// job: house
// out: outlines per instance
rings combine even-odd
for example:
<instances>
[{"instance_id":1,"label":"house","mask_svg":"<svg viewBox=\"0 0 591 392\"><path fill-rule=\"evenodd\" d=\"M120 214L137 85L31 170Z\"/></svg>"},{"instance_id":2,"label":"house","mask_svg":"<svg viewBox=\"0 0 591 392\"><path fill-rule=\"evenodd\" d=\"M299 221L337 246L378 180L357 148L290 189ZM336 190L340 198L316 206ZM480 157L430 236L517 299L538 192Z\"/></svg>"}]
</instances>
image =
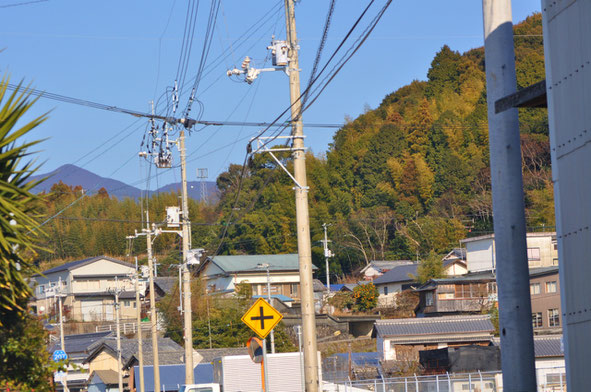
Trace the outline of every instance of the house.
<instances>
[{"instance_id":1,"label":"house","mask_svg":"<svg viewBox=\"0 0 591 392\"><path fill-rule=\"evenodd\" d=\"M88 392L119 392L118 379L118 373L114 371L110 370L99 370L92 373L89 378L88 388Z\"/></svg>"},{"instance_id":2,"label":"house","mask_svg":"<svg viewBox=\"0 0 591 392\"><path fill-rule=\"evenodd\" d=\"M382 275L388 271L398 266L403 265L413 264L413 261L407 260L395 260L393 261L373 261L369 262L366 266L362 268L359 272L366 280L372 280Z\"/></svg>"},{"instance_id":3,"label":"house","mask_svg":"<svg viewBox=\"0 0 591 392\"><path fill-rule=\"evenodd\" d=\"M56 313L56 294L60 293L63 297L64 312L67 319L82 321L111 321L115 319L114 292L116 288L123 290L119 296L121 303L121 319L136 318L135 287L132 277L135 273L135 266L117 259L104 256L99 256L70 262L34 275L31 279L35 287L34 294L31 304L39 315Z\"/></svg>"},{"instance_id":4,"label":"house","mask_svg":"<svg viewBox=\"0 0 591 392\"><path fill-rule=\"evenodd\" d=\"M473 272L496 269L495 250L495 243L494 234L480 236L464 239L459 242L466 248L466 260L468 271ZM556 232L540 232L538 233L527 233L527 254L529 267L534 268L556 266L558 265L558 258Z\"/></svg>"},{"instance_id":5,"label":"house","mask_svg":"<svg viewBox=\"0 0 591 392\"><path fill-rule=\"evenodd\" d=\"M172 294L174 290L175 291L179 281L178 277L154 277L154 289L156 293L155 301L157 302L163 297L168 294ZM150 292L150 285L146 284L144 299L145 303L149 301L151 293ZM179 291L176 291L177 296Z\"/></svg>"},{"instance_id":6,"label":"house","mask_svg":"<svg viewBox=\"0 0 591 392\"><path fill-rule=\"evenodd\" d=\"M538 386L540 391L566 391L566 384L565 361L563 346L563 335L560 334L556 335L538 335L534 336L534 347L536 375ZM492 343L500 347L500 338L495 338Z\"/></svg>"},{"instance_id":7,"label":"house","mask_svg":"<svg viewBox=\"0 0 591 392\"><path fill-rule=\"evenodd\" d=\"M415 289L419 294L419 304L417 310L417 314L422 314L428 316L479 313L488 308L497 301L496 278L491 271L483 271L483 272L437 279L432 279Z\"/></svg>"},{"instance_id":8,"label":"house","mask_svg":"<svg viewBox=\"0 0 591 392\"><path fill-rule=\"evenodd\" d=\"M64 335L64 350L72 364L68 369L67 378L68 388L71 392L75 392L83 390L89 378L88 365L83 362L97 343L108 337L113 336L113 332L107 331L105 332L91 333L71 335ZM59 339L48 347L49 354L56 350L61 349L61 345ZM59 388L61 385L59 383L55 386Z\"/></svg>"},{"instance_id":9,"label":"house","mask_svg":"<svg viewBox=\"0 0 591 392\"><path fill-rule=\"evenodd\" d=\"M373 283L379 291L378 304L381 306L390 306L395 304L396 297L400 292L409 288L416 281L415 277L417 273L418 264L410 264L406 265L400 265L387 272L383 275L378 277L373 280Z\"/></svg>"},{"instance_id":10,"label":"house","mask_svg":"<svg viewBox=\"0 0 591 392\"><path fill-rule=\"evenodd\" d=\"M454 276L466 274L468 272L467 268L466 259L466 250L463 248L455 248L442 258L444 269L445 275L450 276Z\"/></svg>"},{"instance_id":11,"label":"house","mask_svg":"<svg viewBox=\"0 0 591 392\"><path fill-rule=\"evenodd\" d=\"M212 292L233 293L237 284L244 283L250 284L253 295L262 295L267 294L267 270L266 265L268 265L271 290L271 294L281 294L296 300L300 299L299 287L300 279L298 254L281 254L279 255L240 255L208 257L197 269L197 274L206 281L208 290Z\"/></svg>"},{"instance_id":12,"label":"house","mask_svg":"<svg viewBox=\"0 0 591 392\"><path fill-rule=\"evenodd\" d=\"M380 355L381 360L410 360L419 361L419 351L468 345L477 345L488 346L492 344L494 327L488 315L469 315L467 316L450 316L426 318L389 319L376 321L372 335L377 341L377 351Z\"/></svg>"},{"instance_id":13,"label":"house","mask_svg":"<svg viewBox=\"0 0 591 392\"><path fill-rule=\"evenodd\" d=\"M117 340L113 337L108 337L96 343L82 363L88 366L89 373L97 371L109 370L118 372ZM160 364L164 365L169 364L180 364L184 363L184 348L173 341L169 338L158 338L158 356ZM121 337L121 344L122 368L124 371L126 384L132 368L137 365L138 345L137 339L129 339ZM142 339L142 345L144 365L153 364L153 352L151 339Z\"/></svg>"},{"instance_id":14,"label":"house","mask_svg":"<svg viewBox=\"0 0 591 392\"><path fill-rule=\"evenodd\" d=\"M562 331L561 316L561 304L559 274L558 266L551 267L530 269L530 291L532 311L532 324L534 329L534 333L559 333Z\"/></svg>"},{"instance_id":15,"label":"house","mask_svg":"<svg viewBox=\"0 0 591 392\"><path fill-rule=\"evenodd\" d=\"M415 289L419 294L419 304L416 313L428 316L434 316L458 314L477 314L493 306L497 301L497 294L496 275L491 271L482 271L475 273L471 273L461 276L430 280ZM533 268L529 270L532 313L532 322L535 333L559 333L561 329L561 314L559 274L558 266L541 268Z\"/></svg>"}]
</instances>

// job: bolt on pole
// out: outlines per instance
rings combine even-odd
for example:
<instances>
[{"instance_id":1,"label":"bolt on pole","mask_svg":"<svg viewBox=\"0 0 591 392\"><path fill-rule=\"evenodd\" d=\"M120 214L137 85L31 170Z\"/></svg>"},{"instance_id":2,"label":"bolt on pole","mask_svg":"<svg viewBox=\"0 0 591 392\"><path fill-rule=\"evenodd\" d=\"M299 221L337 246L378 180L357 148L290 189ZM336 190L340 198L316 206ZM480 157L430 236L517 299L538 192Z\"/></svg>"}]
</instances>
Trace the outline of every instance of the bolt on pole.
<instances>
[{"instance_id":1,"label":"bolt on pole","mask_svg":"<svg viewBox=\"0 0 591 392\"><path fill-rule=\"evenodd\" d=\"M516 91L515 55L513 37L513 30L510 0L483 0L483 11L488 114L490 160L495 241L496 270L498 290L502 372L504 389L510 391L536 391L536 383L529 283L523 186L518 113L516 107L497 114L494 106L496 101Z\"/></svg>"},{"instance_id":2,"label":"bolt on pole","mask_svg":"<svg viewBox=\"0 0 591 392\"><path fill-rule=\"evenodd\" d=\"M308 191L306 174L303 125L301 116L302 112L300 85L299 66L294 4L293 0L285 0L286 29L289 48L289 72L292 132L294 153L294 175L296 182L301 185L295 187L297 236L298 244L298 253L300 273L300 291L303 332L306 392L318 392L318 364L314 297L313 292L311 246L309 223L308 198Z\"/></svg>"}]
</instances>

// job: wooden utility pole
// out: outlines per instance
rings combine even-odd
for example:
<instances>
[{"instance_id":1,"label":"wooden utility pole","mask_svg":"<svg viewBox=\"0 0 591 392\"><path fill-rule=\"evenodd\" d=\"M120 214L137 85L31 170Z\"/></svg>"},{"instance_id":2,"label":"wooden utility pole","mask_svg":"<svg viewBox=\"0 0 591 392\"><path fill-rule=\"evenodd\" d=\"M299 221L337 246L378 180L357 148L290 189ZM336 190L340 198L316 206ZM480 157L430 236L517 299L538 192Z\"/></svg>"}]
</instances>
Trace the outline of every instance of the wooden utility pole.
<instances>
[{"instance_id":1,"label":"wooden utility pole","mask_svg":"<svg viewBox=\"0 0 591 392\"><path fill-rule=\"evenodd\" d=\"M296 218L299 266L300 270L300 289L303 332L306 392L317 392L319 388L318 381L318 360L316 336L315 309L313 291L311 244L309 224L308 189L307 185L303 125L302 120L302 104L301 100L298 52L298 44L296 32L294 0L285 0L286 31L289 50L289 59L288 70L290 86L291 117L294 157L294 176L297 183L295 190Z\"/></svg>"},{"instance_id":2,"label":"wooden utility pole","mask_svg":"<svg viewBox=\"0 0 591 392\"><path fill-rule=\"evenodd\" d=\"M188 204L187 187L186 162L185 137L185 131L181 129L179 139L181 162L181 172L182 186L181 190L182 202L182 262L183 274L184 324L185 358L185 384L194 384L193 355L192 322L191 289L191 278L188 261L188 257L190 246L190 229Z\"/></svg>"},{"instance_id":3,"label":"wooden utility pole","mask_svg":"<svg viewBox=\"0 0 591 392\"><path fill-rule=\"evenodd\" d=\"M140 303L139 282L139 273L138 266L137 257L135 257L136 272L135 277L135 288L136 310L137 329L138 351L140 387L140 392L145 392L144 376L143 361L142 333L141 324L141 307Z\"/></svg>"}]
</instances>

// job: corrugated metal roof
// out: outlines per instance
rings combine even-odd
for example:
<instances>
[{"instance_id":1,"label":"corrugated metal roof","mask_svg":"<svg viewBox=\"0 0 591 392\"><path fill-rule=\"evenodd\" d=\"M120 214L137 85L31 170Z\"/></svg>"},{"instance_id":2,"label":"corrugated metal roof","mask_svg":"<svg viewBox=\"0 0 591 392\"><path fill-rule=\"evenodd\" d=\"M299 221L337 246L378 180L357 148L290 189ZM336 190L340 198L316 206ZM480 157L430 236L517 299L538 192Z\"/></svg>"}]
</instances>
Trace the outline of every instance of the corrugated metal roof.
<instances>
[{"instance_id":1,"label":"corrugated metal roof","mask_svg":"<svg viewBox=\"0 0 591 392\"><path fill-rule=\"evenodd\" d=\"M175 391L179 389L180 385L184 384L185 376L185 365L159 365L160 375L161 391ZM213 365L208 363L206 364L198 364L194 369L194 384L205 384L214 382L213 375ZM153 366L144 366L144 378L145 392L154 392L154 370ZM135 366L134 369L134 381L137 389L139 392L139 367Z\"/></svg>"},{"instance_id":2,"label":"corrugated metal roof","mask_svg":"<svg viewBox=\"0 0 591 392\"><path fill-rule=\"evenodd\" d=\"M437 317L398 319L380 320L376 321L375 326L378 335L382 337L387 336L402 336L417 335L461 333L466 333L493 332L494 328L488 315L475 315L473 316L455 316Z\"/></svg>"},{"instance_id":3,"label":"corrugated metal roof","mask_svg":"<svg viewBox=\"0 0 591 392\"><path fill-rule=\"evenodd\" d=\"M385 274L373 280L374 284L382 284L404 282L411 282L415 280L408 275L412 275L416 276L418 264L412 264L408 265L404 265L398 266L385 273Z\"/></svg>"},{"instance_id":4,"label":"corrugated metal roof","mask_svg":"<svg viewBox=\"0 0 591 392\"><path fill-rule=\"evenodd\" d=\"M263 272L267 269L256 267L260 264L269 264L269 271L288 271L299 270L299 265L298 254L281 254L279 255L244 255L216 256L212 258L213 262L223 270L228 273L248 271L259 271Z\"/></svg>"},{"instance_id":5,"label":"corrugated metal roof","mask_svg":"<svg viewBox=\"0 0 591 392\"><path fill-rule=\"evenodd\" d=\"M380 354L377 352L351 352L351 362L353 367L360 367L362 368L367 367L379 367ZM332 357L336 357L342 361L348 362L349 353L338 353L328 358L329 364Z\"/></svg>"}]
</instances>

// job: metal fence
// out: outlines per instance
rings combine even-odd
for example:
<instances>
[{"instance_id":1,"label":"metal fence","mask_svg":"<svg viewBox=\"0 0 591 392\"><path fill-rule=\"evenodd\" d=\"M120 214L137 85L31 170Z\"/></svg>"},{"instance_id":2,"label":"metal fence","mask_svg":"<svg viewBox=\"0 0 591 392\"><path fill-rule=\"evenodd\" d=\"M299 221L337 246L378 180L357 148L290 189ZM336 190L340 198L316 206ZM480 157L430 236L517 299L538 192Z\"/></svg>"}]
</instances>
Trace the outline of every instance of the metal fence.
<instances>
[{"instance_id":1,"label":"metal fence","mask_svg":"<svg viewBox=\"0 0 591 392\"><path fill-rule=\"evenodd\" d=\"M475 373L431 375L427 376L418 376L391 378L379 378L371 380L356 380L332 381L324 379L323 391L328 392L454 392L503 392L501 372L477 372ZM538 387L537 392L567 392L565 367L554 367L540 368L536 370L537 382Z\"/></svg>"}]
</instances>

